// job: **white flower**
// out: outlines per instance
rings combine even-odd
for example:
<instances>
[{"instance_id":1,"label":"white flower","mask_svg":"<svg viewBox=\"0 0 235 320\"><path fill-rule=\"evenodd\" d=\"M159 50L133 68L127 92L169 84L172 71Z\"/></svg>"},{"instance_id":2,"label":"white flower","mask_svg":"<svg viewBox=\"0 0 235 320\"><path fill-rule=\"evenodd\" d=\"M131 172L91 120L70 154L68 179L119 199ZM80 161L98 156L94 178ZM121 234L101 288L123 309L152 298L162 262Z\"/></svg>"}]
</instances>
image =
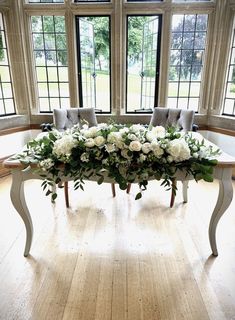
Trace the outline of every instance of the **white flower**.
<instances>
[{"instance_id":1,"label":"white flower","mask_svg":"<svg viewBox=\"0 0 235 320\"><path fill-rule=\"evenodd\" d=\"M147 157L147 156L143 154L141 154L139 158L139 162L141 162L141 163L145 161Z\"/></svg>"},{"instance_id":2,"label":"white flower","mask_svg":"<svg viewBox=\"0 0 235 320\"><path fill-rule=\"evenodd\" d=\"M121 149L121 154L124 158L129 159L130 159L133 157L131 156L129 154L128 155L129 151L128 149L123 149L122 151Z\"/></svg>"},{"instance_id":3,"label":"white flower","mask_svg":"<svg viewBox=\"0 0 235 320\"><path fill-rule=\"evenodd\" d=\"M40 160L39 166L41 167L43 171L47 171L49 169L54 166L54 162L52 161L53 160L49 158L41 161Z\"/></svg>"},{"instance_id":4,"label":"white flower","mask_svg":"<svg viewBox=\"0 0 235 320\"><path fill-rule=\"evenodd\" d=\"M83 153L80 157L81 161L84 162L89 162L89 155L87 153Z\"/></svg>"},{"instance_id":5,"label":"white flower","mask_svg":"<svg viewBox=\"0 0 235 320\"><path fill-rule=\"evenodd\" d=\"M107 144L106 143L105 148L108 153L112 153L112 152L116 151L115 145L113 144Z\"/></svg>"},{"instance_id":6,"label":"white flower","mask_svg":"<svg viewBox=\"0 0 235 320\"><path fill-rule=\"evenodd\" d=\"M173 139L175 140L171 140L168 145L167 151L173 158L175 162L178 162L186 160L190 158L190 150L187 143L184 139Z\"/></svg>"},{"instance_id":7,"label":"white flower","mask_svg":"<svg viewBox=\"0 0 235 320\"><path fill-rule=\"evenodd\" d=\"M84 145L87 147L91 148L95 146L95 142L93 138L89 138L85 141Z\"/></svg>"},{"instance_id":8,"label":"white flower","mask_svg":"<svg viewBox=\"0 0 235 320\"><path fill-rule=\"evenodd\" d=\"M132 141L138 140L137 136L135 134L131 133L129 133L128 136L127 136L129 140L134 140Z\"/></svg>"},{"instance_id":9,"label":"white flower","mask_svg":"<svg viewBox=\"0 0 235 320\"><path fill-rule=\"evenodd\" d=\"M95 145L99 147L100 146L102 146L105 142L106 141L104 137L102 136L98 136L94 138Z\"/></svg>"},{"instance_id":10,"label":"white flower","mask_svg":"<svg viewBox=\"0 0 235 320\"><path fill-rule=\"evenodd\" d=\"M54 154L60 158L60 157L64 157L68 158L71 154L71 150L77 145L77 141L74 139L72 135L65 134L67 135L64 135L59 139L54 142L53 153Z\"/></svg>"},{"instance_id":11,"label":"white flower","mask_svg":"<svg viewBox=\"0 0 235 320\"><path fill-rule=\"evenodd\" d=\"M119 131L121 135L122 135L129 132L129 128L125 127L123 129L122 127Z\"/></svg>"},{"instance_id":12,"label":"white flower","mask_svg":"<svg viewBox=\"0 0 235 320\"><path fill-rule=\"evenodd\" d=\"M93 126L86 130L83 130L83 134L85 138L93 138L97 135L98 129L98 127L97 126Z\"/></svg>"},{"instance_id":13,"label":"white flower","mask_svg":"<svg viewBox=\"0 0 235 320\"><path fill-rule=\"evenodd\" d=\"M140 151L142 146L140 142L136 140L137 141L131 141L130 146L129 144L129 149L132 151Z\"/></svg>"},{"instance_id":14,"label":"white flower","mask_svg":"<svg viewBox=\"0 0 235 320\"><path fill-rule=\"evenodd\" d=\"M147 131L146 136L147 141L152 142L154 139L155 138L153 133L151 131Z\"/></svg>"},{"instance_id":15,"label":"white flower","mask_svg":"<svg viewBox=\"0 0 235 320\"><path fill-rule=\"evenodd\" d=\"M144 130L144 127L142 125L138 124L134 124L130 127L130 131L134 131L133 132L138 134L140 131Z\"/></svg>"},{"instance_id":16,"label":"white flower","mask_svg":"<svg viewBox=\"0 0 235 320\"><path fill-rule=\"evenodd\" d=\"M108 124L106 123L99 123L98 126L99 129L107 129L108 128Z\"/></svg>"},{"instance_id":17,"label":"white flower","mask_svg":"<svg viewBox=\"0 0 235 320\"><path fill-rule=\"evenodd\" d=\"M167 158L167 162L170 163L174 161L173 157L169 155Z\"/></svg>"},{"instance_id":18,"label":"white flower","mask_svg":"<svg viewBox=\"0 0 235 320\"><path fill-rule=\"evenodd\" d=\"M142 145L142 149L143 153L148 154L151 150L151 144L148 142L146 142Z\"/></svg>"},{"instance_id":19,"label":"white flower","mask_svg":"<svg viewBox=\"0 0 235 320\"><path fill-rule=\"evenodd\" d=\"M154 136L154 137L158 138L162 138L165 137L166 131L164 127L162 126L155 126L157 127L153 127L151 131Z\"/></svg>"},{"instance_id":20,"label":"white flower","mask_svg":"<svg viewBox=\"0 0 235 320\"><path fill-rule=\"evenodd\" d=\"M159 158L163 155L164 151L161 147L161 146L157 141L153 141L151 144L151 148L155 156Z\"/></svg>"}]
</instances>

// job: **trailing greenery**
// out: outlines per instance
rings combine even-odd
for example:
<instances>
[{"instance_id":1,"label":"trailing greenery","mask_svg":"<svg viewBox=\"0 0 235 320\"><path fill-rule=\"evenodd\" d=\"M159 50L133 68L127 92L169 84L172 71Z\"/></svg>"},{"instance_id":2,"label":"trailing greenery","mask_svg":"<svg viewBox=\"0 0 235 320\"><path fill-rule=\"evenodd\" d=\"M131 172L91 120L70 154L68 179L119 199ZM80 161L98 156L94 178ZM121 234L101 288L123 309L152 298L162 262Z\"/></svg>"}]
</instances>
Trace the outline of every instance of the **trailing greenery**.
<instances>
[{"instance_id":1,"label":"trailing greenery","mask_svg":"<svg viewBox=\"0 0 235 320\"><path fill-rule=\"evenodd\" d=\"M140 199L150 179L163 180L162 185L169 189L174 188L173 181L178 171L182 171L187 175L192 175L196 181L203 179L209 182L213 181L213 168L217 163L216 157L220 151L206 145L203 139L199 140L198 135L193 133L185 134L171 127L165 130L162 126L148 127L141 125L98 124L98 126L89 128L85 124L81 129L77 126L62 133L55 130L49 133L43 134L28 143L24 152L15 157L26 165L37 164L37 171L44 180L42 184L43 190L55 200L56 196L52 191L54 185L61 187L62 176L74 179L74 189L84 189L84 180L88 180L92 177L97 179L98 184L102 184L108 176L123 190L127 189L128 183L138 183L141 191L136 195L136 199Z\"/></svg>"}]
</instances>

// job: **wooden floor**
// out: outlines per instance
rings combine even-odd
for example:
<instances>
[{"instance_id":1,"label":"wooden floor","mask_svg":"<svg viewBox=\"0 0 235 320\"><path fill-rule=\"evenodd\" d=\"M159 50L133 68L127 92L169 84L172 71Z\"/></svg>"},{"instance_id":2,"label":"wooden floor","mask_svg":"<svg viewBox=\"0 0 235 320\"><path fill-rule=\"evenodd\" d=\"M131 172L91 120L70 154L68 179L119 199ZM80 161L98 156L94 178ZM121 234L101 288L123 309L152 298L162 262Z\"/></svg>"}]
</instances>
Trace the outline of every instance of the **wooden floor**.
<instances>
[{"instance_id":1,"label":"wooden floor","mask_svg":"<svg viewBox=\"0 0 235 320\"><path fill-rule=\"evenodd\" d=\"M144 320L182 320L212 320L235 319L235 199L218 225L217 240L219 254L218 258L212 258L208 238L208 224L218 190L218 183L191 182L189 192L189 204L183 204L179 186L174 209L169 209L170 194L161 187L159 182L151 182L148 189L141 200L134 201L138 186L133 186L130 195L118 189L116 198L112 198L110 184L104 184L99 186L95 183L86 183L85 192L73 190L70 183L71 208L67 210L64 203L63 190L60 191L56 205L51 205L50 199L44 196L39 181L26 181L26 193L28 205L32 215L35 230L31 254L27 259L23 257L25 230L21 219L12 206L9 197L11 177L0 179L0 319L41 320L61 319L66 320L91 320L95 319L110 320Z\"/></svg>"}]
</instances>

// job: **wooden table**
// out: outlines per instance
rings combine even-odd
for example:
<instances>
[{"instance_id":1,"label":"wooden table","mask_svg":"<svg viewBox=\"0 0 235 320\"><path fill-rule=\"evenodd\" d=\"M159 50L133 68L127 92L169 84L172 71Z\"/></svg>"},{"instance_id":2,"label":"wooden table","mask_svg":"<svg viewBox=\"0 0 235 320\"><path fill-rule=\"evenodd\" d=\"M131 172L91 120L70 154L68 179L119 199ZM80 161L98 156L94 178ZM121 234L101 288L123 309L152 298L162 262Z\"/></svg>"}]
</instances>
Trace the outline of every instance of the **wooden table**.
<instances>
[{"instance_id":1,"label":"wooden table","mask_svg":"<svg viewBox=\"0 0 235 320\"><path fill-rule=\"evenodd\" d=\"M33 226L31 216L25 200L24 189L24 181L32 179L44 179L36 173L34 168L30 167L25 168L18 160L7 159L3 164L5 168L10 169L12 174L12 183L10 192L12 204L23 220L26 230L26 241L24 253L24 257L28 256L31 247L33 235ZM218 222L229 206L233 198L232 175L232 169L235 168L235 159L227 154L223 153L218 158L218 163L214 170L214 178L219 180L219 190L216 204L211 216L209 227L209 239L212 252L214 256L218 255L216 240L216 230ZM187 202L187 195L188 181L194 178L190 176L185 177L184 172L180 172L175 175L176 181L181 181L183 184L183 196L184 202ZM62 177L62 181L73 180L66 177ZM103 182L114 182L109 179L108 178Z\"/></svg>"}]
</instances>

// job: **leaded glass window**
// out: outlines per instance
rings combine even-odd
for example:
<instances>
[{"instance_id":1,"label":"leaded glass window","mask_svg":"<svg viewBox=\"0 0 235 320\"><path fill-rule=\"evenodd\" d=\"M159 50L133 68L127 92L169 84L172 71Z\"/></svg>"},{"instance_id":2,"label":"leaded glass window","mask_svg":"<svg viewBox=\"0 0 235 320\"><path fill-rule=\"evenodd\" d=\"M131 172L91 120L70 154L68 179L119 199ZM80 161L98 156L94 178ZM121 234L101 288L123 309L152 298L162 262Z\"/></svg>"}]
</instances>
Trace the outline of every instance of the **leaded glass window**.
<instances>
[{"instance_id":1,"label":"leaded glass window","mask_svg":"<svg viewBox=\"0 0 235 320\"><path fill-rule=\"evenodd\" d=\"M170 58L169 75L168 98L168 107L186 109L190 109L197 112L199 107L202 75L204 62L204 58L207 35L207 25L208 15L204 14L189 14L181 15L175 14L172 19L172 28L171 45Z\"/></svg>"},{"instance_id":2,"label":"leaded glass window","mask_svg":"<svg viewBox=\"0 0 235 320\"><path fill-rule=\"evenodd\" d=\"M230 52L230 54L228 66L227 79L225 89L225 93L223 109L223 114L235 116L235 28L233 32L233 37Z\"/></svg>"},{"instance_id":3,"label":"leaded glass window","mask_svg":"<svg viewBox=\"0 0 235 320\"><path fill-rule=\"evenodd\" d=\"M16 113L15 111L15 107L13 93L12 83L10 69L9 61L7 44L6 39L6 35L3 18L2 14L0 14L0 116L12 115Z\"/></svg>"},{"instance_id":4,"label":"leaded glass window","mask_svg":"<svg viewBox=\"0 0 235 320\"><path fill-rule=\"evenodd\" d=\"M65 26L65 21L64 16L32 16L32 33L36 71L39 105L40 112L50 112L55 108L66 108L70 107L69 94L68 72L67 49Z\"/></svg>"}]
</instances>

